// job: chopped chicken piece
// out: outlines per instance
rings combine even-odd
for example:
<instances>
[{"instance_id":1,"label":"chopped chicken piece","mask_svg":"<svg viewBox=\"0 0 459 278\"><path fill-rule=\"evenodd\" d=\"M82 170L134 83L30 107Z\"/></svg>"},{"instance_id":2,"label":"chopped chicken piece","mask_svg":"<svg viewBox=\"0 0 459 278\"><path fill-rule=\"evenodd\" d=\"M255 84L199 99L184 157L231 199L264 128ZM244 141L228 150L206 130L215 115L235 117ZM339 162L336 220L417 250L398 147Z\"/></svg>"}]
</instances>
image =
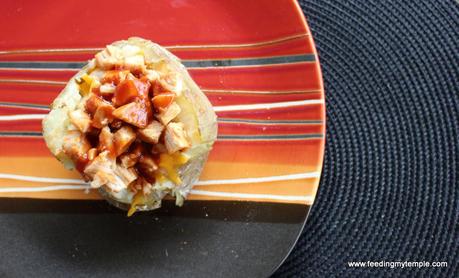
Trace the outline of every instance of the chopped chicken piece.
<instances>
[{"instance_id":1,"label":"chopped chicken piece","mask_svg":"<svg viewBox=\"0 0 459 278\"><path fill-rule=\"evenodd\" d=\"M115 109L112 105L109 104L104 102L97 108L94 114L92 124L95 127L100 129L112 122L114 118L113 117L113 113Z\"/></svg>"},{"instance_id":2,"label":"chopped chicken piece","mask_svg":"<svg viewBox=\"0 0 459 278\"><path fill-rule=\"evenodd\" d=\"M98 149L100 152L107 151L110 153L114 153L114 136L111 132L109 127L103 127L99 135L99 142Z\"/></svg>"},{"instance_id":3,"label":"chopped chicken piece","mask_svg":"<svg viewBox=\"0 0 459 278\"><path fill-rule=\"evenodd\" d=\"M90 185L93 188L99 188L104 185L109 183L111 179L113 181L117 179L115 178L114 178L110 175L101 170L102 171L96 172L97 173L93 175Z\"/></svg>"},{"instance_id":4,"label":"chopped chicken piece","mask_svg":"<svg viewBox=\"0 0 459 278\"><path fill-rule=\"evenodd\" d=\"M137 88L136 83L132 80L127 79L123 81L116 87L115 94L113 101L114 105L117 107L124 105L135 100L136 97L139 97L139 92Z\"/></svg>"},{"instance_id":5,"label":"chopped chicken piece","mask_svg":"<svg viewBox=\"0 0 459 278\"><path fill-rule=\"evenodd\" d=\"M152 184L148 182L144 179L143 180L141 184L142 186L142 193L145 195L149 195L151 193L153 186Z\"/></svg>"},{"instance_id":6,"label":"chopped chicken piece","mask_svg":"<svg viewBox=\"0 0 459 278\"><path fill-rule=\"evenodd\" d=\"M143 154L140 158L137 166L140 171L147 180L153 182L155 178L155 172L158 168L158 166L155 161L152 155L150 154Z\"/></svg>"},{"instance_id":7,"label":"chopped chicken piece","mask_svg":"<svg viewBox=\"0 0 459 278\"><path fill-rule=\"evenodd\" d=\"M158 114L156 116L161 122L165 126L179 114L180 114L181 110L180 106L176 103L175 102L170 105L169 106L166 110L162 111Z\"/></svg>"},{"instance_id":8,"label":"chopped chicken piece","mask_svg":"<svg viewBox=\"0 0 459 278\"><path fill-rule=\"evenodd\" d=\"M153 82L159 79L160 77L159 73L157 71L153 70L146 70L146 75L145 75L147 79L151 82Z\"/></svg>"},{"instance_id":9,"label":"chopped chicken piece","mask_svg":"<svg viewBox=\"0 0 459 278\"><path fill-rule=\"evenodd\" d=\"M121 51L120 47L112 45L107 45L106 48L106 50L108 54L117 58L119 58L123 56L122 49Z\"/></svg>"},{"instance_id":10,"label":"chopped chicken piece","mask_svg":"<svg viewBox=\"0 0 459 278\"><path fill-rule=\"evenodd\" d=\"M93 116L99 106L104 105L111 105L111 104L105 101L100 97L95 94L90 94L89 98L86 100L85 107L86 112L87 112Z\"/></svg>"},{"instance_id":11,"label":"chopped chicken piece","mask_svg":"<svg viewBox=\"0 0 459 278\"><path fill-rule=\"evenodd\" d=\"M97 128L101 128L107 125L113 121L113 113L116 109L110 103L104 100L100 97L92 93L86 101L85 107L86 111L90 113L93 117L92 122L92 126Z\"/></svg>"},{"instance_id":12,"label":"chopped chicken piece","mask_svg":"<svg viewBox=\"0 0 459 278\"><path fill-rule=\"evenodd\" d=\"M124 62L124 67L132 70L135 69L143 69L145 68L145 64L144 57L141 55L137 55L133 56L129 56L125 57Z\"/></svg>"},{"instance_id":13,"label":"chopped chicken piece","mask_svg":"<svg viewBox=\"0 0 459 278\"><path fill-rule=\"evenodd\" d=\"M157 154L166 153L167 151L167 150L164 144L158 143L159 144L154 144L152 148L152 152L153 154Z\"/></svg>"},{"instance_id":14,"label":"chopped chicken piece","mask_svg":"<svg viewBox=\"0 0 459 278\"><path fill-rule=\"evenodd\" d=\"M72 124L76 126L82 133L86 133L89 129L91 125L91 120L89 115L85 112L81 110L76 110L69 113L69 117Z\"/></svg>"},{"instance_id":15,"label":"chopped chicken piece","mask_svg":"<svg viewBox=\"0 0 459 278\"><path fill-rule=\"evenodd\" d=\"M149 96L150 89L151 85L149 81L147 80L141 80L137 79L133 81L137 89L139 98L144 100L148 100Z\"/></svg>"},{"instance_id":16,"label":"chopped chicken piece","mask_svg":"<svg viewBox=\"0 0 459 278\"><path fill-rule=\"evenodd\" d=\"M96 63L97 66L103 69L110 69L116 66L116 65L120 65L122 61L119 58L119 49L113 46L109 47L107 45L107 48L100 52L95 55L95 59Z\"/></svg>"},{"instance_id":17,"label":"chopped chicken piece","mask_svg":"<svg viewBox=\"0 0 459 278\"><path fill-rule=\"evenodd\" d=\"M132 150L128 153L123 154L119 157L121 164L127 168L133 167L139 160L140 156L146 151L142 143L133 143L137 145L135 145Z\"/></svg>"},{"instance_id":18,"label":"chopped chicken piece","mask_svg":"<svg viewBox=\"0 0 459 278\"><path fill-rule=\"evenodd\" d=\"M107 83L102 85L99 88L100 93L103 95L109 95L114 94L116 87L114 84Z\"/></svg>"},{"instance_id":19,"label":"chopped chicken piece","mask_svg":"<svg viewBox=\"0 0 459 278\"><path fill-rule=\"evenodd\" d=\"M81 157L84 157L91 147L90 143L87 139L85 135L78 131L69 131L63 140L63 149L64 153L70 157L73 161L76 161L81 159Z\"/></svg>"},{"instance_id":20,"label":"chopped chicken piece","mask_svg":"<svg viewBox=\"0 0 459 278\"><path fill-rule=\"evenodd\" d=\"M136 183L135 182L134 187L136 190L141 190L142 188L142 183Z\"/></svg>"},{"instance_id":21,"label":"chopped chicken piece","mask_svg":"<svg viewBox=\"0 0 459 278\"><path fill-rule=\"evenodd\" d=\"M114 192L118 192L124 189L129 185L125 183L123 179L118 176L119 173L115 172L117 170L117 166L115 160L109 156L108 151L104 151L99 154L96 158L87 165L83 173L88 176L92 179L91 187L98 188L105 185Z\"/></svg>"},{"instance_id":22,"label":"chopped chicken piece","mask_svg":"<svg viewBox=\"0 0 459 278\"><path fill-rule=\"evenodd\" d=\"M132 76L128 70L109 70L111 71L106 71L102 79L102 83L113 83L114 85L118 85L121 82L125 80L128 76Z\"/></svg>"},{"instance_id":23,"label":"chopped chicken piece","mask_svg":"<svg viewBox=\"0 0 459 278\"><path fill-rule=\"evenodd\" d=\"M89 176L92 180L90 184L92 188L98 188L109 183L116 183L117 179L113 174L113 170L110 163L100 160L98 156L88 165L84 171L85 175Z\"/></svg>"},{"instance_id":24,"label":"chopped chicken piece","mask_svg":"<svg viewBox=\"0 0 459 278\"><path fill-rule=\"evenodd\" d=\"M139 164L142 168L143 169L149 171L147 172L152 172L158 169L158 167L154 160L153 156L148 154L145 154L141 156L139 160Z\"/></svg>"},{"instance_id":25,"label":"chopped chicken piece","mask_svg":"<svg viewBox=\"0 0 459 278\"><path fill-rule=\"evenodd\" d=\"M132 128L128 126L124 126L119 129L119 130L115 132L114 137L114 141L116 154L117 156L125 152L129 147L135 140L136 138L136 134Z\"/></svg>"},{"instance_id":26,"label":"chopped chicken piece","mask_svg":"<svg viewBox=\"0 0 459 278\"><path fill-rule=\"evenodd\" d=\"M153 89L153 93L155 96L164 93L170 93L173 87L171 86L162 79L157 79L154 83Z\"/></svg>"},{"instance_id":27,"label":"chopped chicken piece","mask_svg":"<svg viewBox=\"0 0 459 278\"><path fill-rule=\"evenodd\" d=\"M99 88L100 90L100 85L101 87L100 81L99 81L95 79L94 79L92 83L91 84L90 88L90 92L95 92L100 93Z\"/></svg>"},{"instance_id":28,"label":"chopped chicken piece","mask_svg":"<svg viewBox=\"0 0 459 278\"><path fill-rule=\"evenodd\" d=\"M98 69L96 69L92 71L89 75L91 77L95 80L101 80L105 74L105 71Z\"/></svg>"},{"instance_id":29,"label":"chopped chicken piece","mask_svg":"<svg viewBox=\"0 0 459 278\"><path fill-rule=\"evenodd\" d=\"M119 156L120 163L125 167L132 167L134 166L136 162L132 159L131 160L130 154L127 154L127 153Z\"/></svg>"},{"instance_id":30,"label":"chopped chicken piece","mask_svg":"<svg viewBox=\"0 0 459 278\"><path fill-rule=\"evenodd\" d=\"M87 157L89 161L92 161L98 154L98 152L96 148L91 148L87 153Z\"/></svg>"},{"instance_id":31,"label":"chopped chicken piece","mask_svg":"<svg viewBox=\"0 0 459 278\"><path fill-rule=\"evenodd\" d=\"M119 157L121 164L122 165L127 168L133 167L138 161L139 157L132 153L125 153L127 154L123 154Z\"/></svg>"},{"instance_id":32,"label":"chopped chicken piece","mask_svg":"<svg viewBox=\"0 0 459 278\"><path fill-rule=\"evenodd\" d=\"M175 95L180 96L183 90L183 82L179 75L171 72L161 78L161 79L156 80L156 81L154 85L153 91L155 95L168 92L174 93Z\"/></svg>"},{"instance_id":33,"label":"chopped chicken piece","mask_svg":"<svg viewBox=\"0 0 459 278\"><path fill-rule=\"evenodd\" d=\"M171 67L168 64L164 59L159 59L159 60L155 57L151 57L151 53L152 54L155 56L158 56L155 54L148 52L150 51L145 52L144 50L144 55L147 61L149 62L147 68L148 66L148 69L154 70L160 73L168 72L171 71Z\"/></svg>"},{"instance_id":34,"label":"chopped chicken piece","mask_svg":"<svg viewBox=\"0 0 459 278\"><path fill-rule=\"evenodd\" d=\"M183 88L183 82L181 78L178 74L174 74L172 81L169 81L167 77L166 78L166 82L167 82L173 86L172 92L175 93L176 96L180 96L182 94Z\"/></svg>"},{"instance_id":35,"label":"chopped chicken piece","mask_svg":"<svg viewBox=\"0 0 459 278\"><path fill-rule=\"evenodd\" d=\"M133 56L137 55L141 53L141 49L137 46L133 45L126 44L128 45L123 45L120 50L122 54L122 56L127 57Z\"/></svg>"},{"instance_id":36,"label":"chopped chicken piece","mask_svg":"<svg viewBox=\"0 0 459 278\"><path fill-rule=\"evenodd\" d=\"M100 52L95 55L96 63L97 66L104 69L111 69L116 66L120 66L129 69L133 70L138 69L145 69L145 60L138 47L130 46L124 46L120 48L115 46L107 46L107 48Z\"/></svg>"},{"instance_id":37,"label":"chopped chicken piece","mask_svg":"<svg viewBox=\"0 0 459 278\"><path fill-rule=\"evenodd\" d=\"M148 123L148 117L149 111L145 104L138 102L132 102L118 108L113 112L113 116L123 121L138 127L141 128L145 128Z\"/></svg>"},{"instance_id":38,"label":"chopped chicken piece","mask_svg":"<svg viewBox=\"0 0 459 278\"><path fill-rule=\"evenodd\" d=\"M124 183L124 184L128 185L139 177L135 169L133 168L126 168L118 164L116 166L115 173Z\"/></svg>"},{"instance_id":39,"label":"chopped chicken piece","mask_svg":"<svg viewBox=\"0 0 459 278\"><path fill-rule=\"evenodd\" d=\"M160 136L164 128L162 124L157 121L152 121L148 126L143 129L139 129L138 132L139 138L146 142L154 144L158 143L159 139Z\"/></svg>"},{"instance_id":40,"label":"chopped chicken piece","mask_svg":"<svg viewBox=\"0 0 459 278\"><path fill-rule=\"evenodd\" d=\"M114 99L113 97L113 102L116 107L124 105L137 99L147 100L149 95L150 83L146 80L142 81L137 79L126 79L117 85L115 92Z\"/></svg>"},{"instance_id":41,"label":"chopped chicken piece","mask_svg":"<svg viewBox=\"0 0 459 278\"><path fill-rule=\"evenodd\" d=\"M113 111L115 111L115 107L109 103L103 100L101 101L97 99L97 100L93 101L94 103L89 104L88 102L93 98L90 98L86 104L86 108L91 107L92 110L94 110L93 114L92 125L93 126L97 128L102 128L107 125L113 121ZM93 107L91 106L95 106L95 110Z\"/></svg>"},{"instance_id":42,"label":"chopped chicken piece","mask_svg":"<svg viewBox=\"0 0 459 278\"><path fill-rule=\"evenodd\" d=\"M167 125L165 135L165 143L168 153L173 153L177 151L181 150L190 146L190 143L184 127L183 123L174 123L172 122Z\"/></svg>"},{"instance_id":43,"label":"chopped chicken piece","mask_svg":"<svg viewBox=\"0 0 459 278\"><path fill-rule=\"evenodd\" d=\"M124 105L137 99L147 100L150 89L150 83L148 80L130 79L126 79L116 86L115 95L113 102L116 107Z\"/></svg>"},{"instance_id":44,"label":"chopped chicken piece","mask_svg":"<svg viewBox=\"0 0 459 278\"><path fill-rule=\"evenodd\" d=\"M110 124L110 126L112 129L116 129L116 130L120 128L122 128L120 127L124 124L123 123L122 121L118 119L114 119Z\"/></svg>"},{"instance_id":45,"label":"chopped chicken piece","mask_svg":"<svg viewBox=\"0 0 459 278\"><path fill-rule=\"evenodd\" d=\"M162 93L158 95L157 95L152 98L152 102L154 107L156 111L162 112L166 110L173 102L175 98L175 94L173 93Z\"/></svg>"}]
</instances>

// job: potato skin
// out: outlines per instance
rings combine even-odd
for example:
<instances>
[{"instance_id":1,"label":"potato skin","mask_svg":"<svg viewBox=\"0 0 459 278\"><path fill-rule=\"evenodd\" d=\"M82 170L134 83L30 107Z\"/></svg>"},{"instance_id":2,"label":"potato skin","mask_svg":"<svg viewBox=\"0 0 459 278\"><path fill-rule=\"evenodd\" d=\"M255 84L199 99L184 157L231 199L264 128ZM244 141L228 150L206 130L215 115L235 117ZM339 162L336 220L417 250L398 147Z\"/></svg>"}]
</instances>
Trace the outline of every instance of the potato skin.
<instances>
[{"instance_id":1,"label":"potato skin","mask_svg":"<svg viewBox=\"0 0 459 278\"><path fill-rule=\"evenodd\" d=\"M79 108L85 99L80 95L78 86L76 79L82 76L95 67L94 59L92 60L71 78L65 87L53 102L50 107L50 111L42 121L42 131L45 142L48 148L55 157L64 164L65 168L70 170L75 168L75 166L71 159L62 151L63 139L68 131L70 124L69 113Z\"/></svg>"}]
</instances>

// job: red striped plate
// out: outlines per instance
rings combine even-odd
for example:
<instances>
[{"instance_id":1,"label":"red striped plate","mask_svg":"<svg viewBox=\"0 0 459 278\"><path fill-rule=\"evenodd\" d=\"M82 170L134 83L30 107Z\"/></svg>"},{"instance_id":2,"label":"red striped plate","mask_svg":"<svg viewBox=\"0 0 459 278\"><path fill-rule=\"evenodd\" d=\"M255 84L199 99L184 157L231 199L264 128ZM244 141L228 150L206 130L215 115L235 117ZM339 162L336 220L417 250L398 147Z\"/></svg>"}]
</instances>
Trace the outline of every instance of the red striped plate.
<instances>
[{"instance_id":1,"label":"red striped plate","mask_svg":"<svg viewBox=\"0 0 459 278\"><path fill-rule=\"evenodd\" d=\"M189 238L197 244L187 251L174 238L170 244L146 239L146 251L136 250L155 259L148 266L130 267L112 273L117 275L128 274L131 269L137 273L148 273L154 270L163 275L171 275L184 268L192 275L206 276L222 268L230 276L243 273L268 274L286 254L299 232L316 194L321 171L324 148L325 124L324 92L317 55L309 29L297 3L289 0L225 1L200 0L144 1L129 2L80 0L76 1L31 1L24 3L13 1L2 2L0 52L0 212L21 212L24 217L37 212L46 224L52 221L46 211L52 211L58 214L89 212L85 219L76 220L69 216L66 222L81 221L83 228L90 215L97 225L82 229L81 233L95 233L102 223L112 225L115 230L108 238L115 242L129 223L117 213L102 217L109 209L95 192L89 191L76 173L67 171L50 155L41 136L41 120L48 111L48 106L75 72L100 49L111 42L133 36L144 37L163 45L179 57L188 68L193 78L208 96L219 117L219 136L200 181L194 188L184 209L176 209L166 202L168 209L138 216L132 221L138 223L137 229L150 229L170 240L171 236L160 231L166 224L139 224L144 220L162 216L171 225L198 225L223 230L221 239L210 231L191 228ZM87 256L92 258L103 249L94 239L83 237L94 246L88 247L84 256L77 249L75 257ZM20 276L32 273L21 264L5 257L8 269ZM42 256L32 256L26 260L31 264L46 261L56 263L52 250L46 250ZM67 262L54 269L60 273L80 271ZM10 251L28 243L21 241L13 247L2 238L0 247ZM123 244L123 251L141 261L146 260ZM0 221L19 221L17 217L1 215ZM277 241L265 235L261 227L278 236ZM85 270L97 274L103 270L94 265ZM116 260L99 262L106 267L115 265ZM201 257L193 253L200 245L204 251ZM192 258L202 263L206 269L197 268ZM234 254L219 245L232 245ZM65 243L73 240L63 236L59 239ZM230 234L241 229L240 238ZM42 275L49 270L37 266ZM240 223L251 223L254 228L245 227ZM208 213L219 215L208 220ZM72 230L71 225L61 231ZM115 251L108 247L107 254ZM79 239L78 244L88 244ZM212 208L201 215L205 208ZM9 231L6 237L15 235ZM172 267L160 266L160 262ZM56 228L52 233L62 232ZM175 211L172 215L165 210Z\"/></svg>"}]
</instances>

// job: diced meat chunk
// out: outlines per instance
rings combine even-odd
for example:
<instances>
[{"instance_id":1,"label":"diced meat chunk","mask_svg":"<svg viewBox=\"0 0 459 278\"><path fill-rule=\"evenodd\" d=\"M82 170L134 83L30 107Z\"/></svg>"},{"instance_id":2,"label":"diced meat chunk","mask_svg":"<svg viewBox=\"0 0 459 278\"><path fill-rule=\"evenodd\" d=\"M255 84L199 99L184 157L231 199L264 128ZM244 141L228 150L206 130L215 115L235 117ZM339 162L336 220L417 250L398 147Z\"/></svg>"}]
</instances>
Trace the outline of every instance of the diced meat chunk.
<instances>
[{"instance_id":1,"label":"diced meat chunk","mask_svg":"<svg viewBox=\"0 0 459 278\"><path fill-rule=\"evenodd\" d=\"M101 85L99 80L94 79L91 84L90 88L90 92L95 92L100 93L99 89Z\"/></svg>"},{"instance_id":2,"label":"diced meat chunk","mask_svg":"<svg viewBox=\"0 0 459 278\"><path fill-rule=\"evenodd\" d=\"M133 168L126 168L118 164L117 165L115 170L115 174L123 181L126 186L138 178L138 175L135 169Z\"/></svg>"},{"instance_id":3,"label":"diced meat chunk","mask_svg":"<svg viewBox=\"0 0 459 278\"><path fill-rule=\"evenodd\" d=\"M154 144L152 147L152 152L153 154L157 154L166 153L167 151L167 150L164 144L158 143L159 144Z\"/></svg>"},{"instance_id":4,"label":"diced meat chunk","mask_svg":"<svg viewBox=\"0 0 459 278\"><path fill-rule=\"evenodd\" d=\"M132 102L118 108L113 112L113 116L127 123L131 124L140 128L145 128L148 123L148 118L149 112L147 108L144 103L138 102Z\"/></svg>"},{"instance_id":5,"label":"diced meat chunk","mask_svg":"<svg viewBox=\"0 0 459 278\"><path fill-rule=\"evenodd\" d=\"M151 85L149 81L145 80L134 79L134 83L137 89L139 98L143 100L148 100L149 96L149 92Z\"/></svg>"},{"instance_id":6,"label":"diced meat chunk","mask_svg":"<svg viewBox=\"0 0 459 278\"><path fill-rule=\"evenodd\" d=\"M173 93L164 93L157 95L152 98L152 102L154 107L156 111L161 112L165 111L173 102L175 98L175 94Z\"/></svg>"},{"instance_id":7,"label":"diced meat chunk","mask_svg":"<svg viewBox=\"0 0 459 278\"><path fill-rule=\"evenodd\" d=\"M124 62L124 67L129 69L131 70L142 69L145 67L145 63L144 58L142 55L136 55L132 56L129 56L125 57Z\"/></svg>"},{"instance_id":8,"label":"diced meat chunk","mask_svg":"<svg viewBox=\"0 0 459 278\"><path fill-rule=\"evenodd\" d=\"M183 123L174 123L172 122L167 125L165 135L165 143L168 153L173 153L188 147L190 146L190 143L184 127Z\"/></svg>"},{"instance_id":9,"label":"diced meat chunk","mask_svg":"<svg viewBox=\"0 0 459 278\"><path fill-rule=\"evenodd\" d=\"M101 82L104 83L111 83L115 85L117 85L121 82L125 80L130 74L131 73L127 70L109 70L111 71L106 71L103 77Z\"/></svg>"},{"instance_id":10,"label":"diced meat chunk","mask_svg":"<svg viewBox=\"0 0 459 278\"><path fill-rule=\"evenodd\" d=\"M135 140L136 138L136 134L132 128L128 126L124 126L115 132L114 136L115 152L117 156L125 152L129 147Z\"/></svg>"},{"instance_id":11,"label":"diced meat chunk","mask_svg":"<svg viewBox=\"0 0 459 278\"><path fill-rule=\"evenodd\" d=\"M150 172L152 172L158 169L158 167L154 160L153 156L148 154L143 154L140 158L138 164L144 169Z\"/></svg>"},{"instance_id":12,"label":"diced meat chunk","mask_svg":"<svg viewBox=\"0 0 459 278\"><path fill-rule=\"evenodd\" d=\"M69 117L72 124L76 126L82 133L87 133L91 125L91 120L89 115L85 112L81 110L76 110L69 113Z\"/></svg>"},{"instance_id":13,"label":"diced meat chunk","mask_svg":"<svg viewBox=\"0 0 459 278\"><path fill-rule=\"evenodd\" d=\"M113 119L112 113L115 109L111 104L92 92L86 101L84 106L86 111L93 117L92 125L99 129L111 122Z\"/></svg>"},{"instance_id":14,"label":"diced meat chunk","mask_svg":"<svg viewBox=\"0 0 459 278\"><path fill-rule=\"evenodd\" d=\"M157 121L152 121L148 126L143 129L139 129L138 132L139 138L145 142L154 144L158 143L159 139L160 136L164 128L162 124Z\"/></svg>"},{"instance_id":15,"label":"diced meat chunk","mask_svg":"<svg viewBox=\"0 0 459 278\"><path fill-rule=\"evenodd\" d=\"M132 80L127 79L123 81L116 87L115 95L113 101L114 105L117 107L124 105L135 100L135 98L139 97L139 93L136 85L134 81Z\"/></svg>"},{"instance_id":16,"label":"diced meat chunk","mask_svg":"<svg viewBox=\"0 0 459 278\"><path fill-rule=\"evenodd\" d=\"M166 110L162 111L158 114L156 116L160 121L165 126L179 114L180 114L181 110L180 106L176 103L175 102L170 105L169 106Z\"/></svg>"},{"instance_id":17,"label":"diced meat chunk","mask_svg":"<svg viewBox=\"0 0 459 278\"><path fill-rule=\"evenodd\" d=\"M89 161L92 161L98 154L98 152L96 148L91 148L87 153L87 157Z\"/></svg>"},{"instance_id":18,"label":"diced meat chunk","mask_svg":"<svg viewBox=\"0 0 459 278\"><path fill-rule=\"evenodd\" d=\"M111 105L107 103L104 102L100 105L99 105L94 114L93 117L92 125L97 128L102 128L112 122L114 118L113 117L113 113L116 109Z\"/></svg>"},{"instance_id":19,"label":"diced meat chunk","mask_svg":"<svg viewBox=\"0 0 459 278\"><path fill-rule=\"evenodd\" d=\"M115 93L116 87L114 84L107 83L102 85L99 88L100 93L103 95L110 95Z\"/></svg>"},{"instance_id":20,"label":"diced meat chunk","mask_svg":"<svg viewBox=\"0 0 459 278\"><path fill-rule=\"evenodd\" d=\"M124 124L123 123L122 121L118 119L114 119L113 122L110 123L110 127L113 129L118 130L116 129L122 128L120 127Z\"/></svg>"},{"instance_id":21,"label":"diced meat chunk","mask_svg":"<svg viewBox=\"0 0 459 278\"><path fill-rule=\"evenodd\" d=\"M101 68L106 69L111 69L116 66L121 67L132 70L143 69L144 71L145 65L144 55L141 55L140 48L133 46L126 46L120 47L109 45L103 50L95 55L96 65Z\"/></svg>"},{"instance_id":22,"label":"diced meat chunk","mask_svg":"<svg viewBox=\"0 0 459 278\"><path fill-rule=\"evenodd\" d=\"M155 95L168 92L173 93L178 96L180 96L183 90L183 82L179 75L175 73L171 72L169 72L164 76L156 81L153 89L154 95Z\"/></svg>"},{"instance_id":23,"label":"diced meat chunk","mask_svg":"<svg viewBox=\"0 0 459 278\"><path fill-rule=\"evenodd\" d=\"M117 180L113 176L112 178L113 172L113 168L114 164L112 159L109 159L107 151L101 153L93 160L87 165L83 173L88 176L92 179L91 187L98 188L106 184L111 181Z\"/></svg>"},{"instance_id":24,"label":"diced meat chunk","mask_svg":"<svg viewBox=\"0 0 459 278\"><path fill-rule=\"evenodd\" d=\"M82 157L86 156L86 153L91 149L91 145L84 134L78 131L69 131L63 140L63 149L64 153L70 157L73 161L76 161L81 160Z\"/></svg>"},{"instance_id":25,"label":"diced meat chunk","mask_svg":"<svg viewBox=\"0 0 459 278\"><path fill-rule=\"evenodd\" d=\"M100 69L95 69L88 75L91 77L95 80L101 80L105 74L105 71L104 71Z\"/></svg>"},{"instance_id":26,"label":"diced meat chunk","mask_svg":"<svg viewBox=\"0 0 459 278\"><path fill-rule=\"evenodd\" d=\"M133 150L128 153L122 154L119 158L122 165L127 168L133 167L138 161L143 152L145 152L145 150L142 144L137 144L133 149Z\"/></svg>"},{"instance_id":27,"label":"diced meat chunk","mask_svg":"<svg viewBox=\"0 0 459 278\"><path fill-rule=\"evenodd\" d=\"M114 136L111 132L109 127L105 127L103 128L102 128L100 133L99 136L99 142L98 149L100 152L107 151L110 153L114 154L115 149L114 148Z\"/></svg>"},{"instance_id":28,"label":"diced meat chunk","mask_svg":"<svg viewBox=\"0 0 459 278\"><path fill-rule=\"evenodd\" d=\"M132 167L136 164L139 158L139 157L131 153L125 153L127 154L123 154L119 157L121 165L122 165L127 168Z\"/></svg>"},{"instance_id":29,"label":"diced meat chunk","mask_svg":"<svg viewBox=\"0 0 459 278\"><path fill-rule=\"evenodd\" d=\"M106 46L108 47L95 55L95 59L97 67L104 69L110 69L116 66L121 64L121 61L118 56L119 56L118 51L115 47L111 46L112 47Z\"/></svg>"},{"instance_id":30,"label":"diced meat chunk","mask_svg":"<svg viewBox=\"0 0 459 278\"><path fill-rule=\"evenodd\" d=\"M128 57L137 55L141 53L141 49L137 46L128 44L124 45L120 48L120 51L123 57Z\"/></svg>"},{"instance_id":31,"label":"diced meat chunk","mask_svg":"<svg viewBox=\"0 0 459 278\"><path fill-rule=\"evenodd\" d=\"M151 82L153 82L159 79L160 77L159 73L157 71L153 70L146 70L146 72L145 77Z\"/></svg>"},{"instance_id":32,"label":"diced meat chunk","mask_svg":"<svg viewBox=\"0 0 459 278\"><path fill-rule=\"evenodd\" d=\"M93 116L99 106L104 105L111 105L111 104L105 101L99 96L95 94L90 94L90 95L86 101L85 106L85 107L86 112Z\"/></svg>"},{"instance_id":33,"label":"diced meat chunk","mask_svg":"<svg viewBox=\"0 0 459 278\"><path fill-rule=\"evenodd\" d=\"M153 186L152 184L146 181L142 183L142 193L145 195L149 195L151 193Z\"/></svg>"},{"instance_id":34,"label":"diced meat chunk","mask_svg":"<svg viewBox=\"0 0 459 278\"><path fill-rule=\"evenodd\" d=\"M158 168L158 166L155 161L152 155L150 154L143 154L140 158L138 164L138 168L142 174L147 180L148 181L153 182L155 178L155 172Z\"/></svg>"},{"instance_id":35,"label":"diced meat chunk","mask_svg":"<svg viewBox=\"0 0 459 278\"><path fill-rule=\"evenodd\" d=\"M114 192L118 192L124 189L128 186L123 179L118 176L119 173L116 172L117 168L116 161L109 155L108 151L103 151L105 152L100 153L97 157L88 164L83 173L88 176L92 179L91 187L98 188L105 185Z\"/></svg>"},{"instance_id":36,"label":"diced meat chunk","mask_svg":"<svg viewBox=\"0 0 459 278\"><path fill-rule=\"evenodd\" d=\"M117 164L114 158L109 155L108 151L104 151L98 155L95 159L90 162L84 171L84 174L88 176L92 179L91 187L98 188L105 185L113 192L118 192L122 190L127 188L129 184L138 178L137 172L132 168L126 168L122 166Z\"/></svg>"}]
</instances>

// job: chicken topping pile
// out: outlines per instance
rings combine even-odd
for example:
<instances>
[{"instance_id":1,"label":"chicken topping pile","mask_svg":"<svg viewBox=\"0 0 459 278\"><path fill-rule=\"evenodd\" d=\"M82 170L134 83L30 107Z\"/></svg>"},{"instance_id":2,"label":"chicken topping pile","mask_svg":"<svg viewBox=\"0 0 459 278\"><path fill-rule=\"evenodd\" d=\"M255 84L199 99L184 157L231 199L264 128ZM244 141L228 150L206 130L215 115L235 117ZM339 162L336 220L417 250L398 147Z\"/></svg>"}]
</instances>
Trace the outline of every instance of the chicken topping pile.
<instances>
[{"instance_id":1,"label":"chicken topping pile","mask_svg":"<svg viewBox=\"0 0 459 278\"><path fill-rule=\"evenodd\" d=\"M176 118L182 111L176 101L182 91L182 81L179 75L167 69L163 64L147 65L141 52L133 46L127 46L123 48L109 47L96 55L96 67L86 74L76 79L83 101L79 109L70 113L71 130L64 139L63 150L74 162L78 170L86 179L91 181L91 186L95 188L105 186L111 191L115 193L127 188L135 194L149 194L156 181L167 179L178 185L182 182L176 170L189 159L182 152L191 146L191 142L184 125Z\"/></svg>"}]
</instances>

